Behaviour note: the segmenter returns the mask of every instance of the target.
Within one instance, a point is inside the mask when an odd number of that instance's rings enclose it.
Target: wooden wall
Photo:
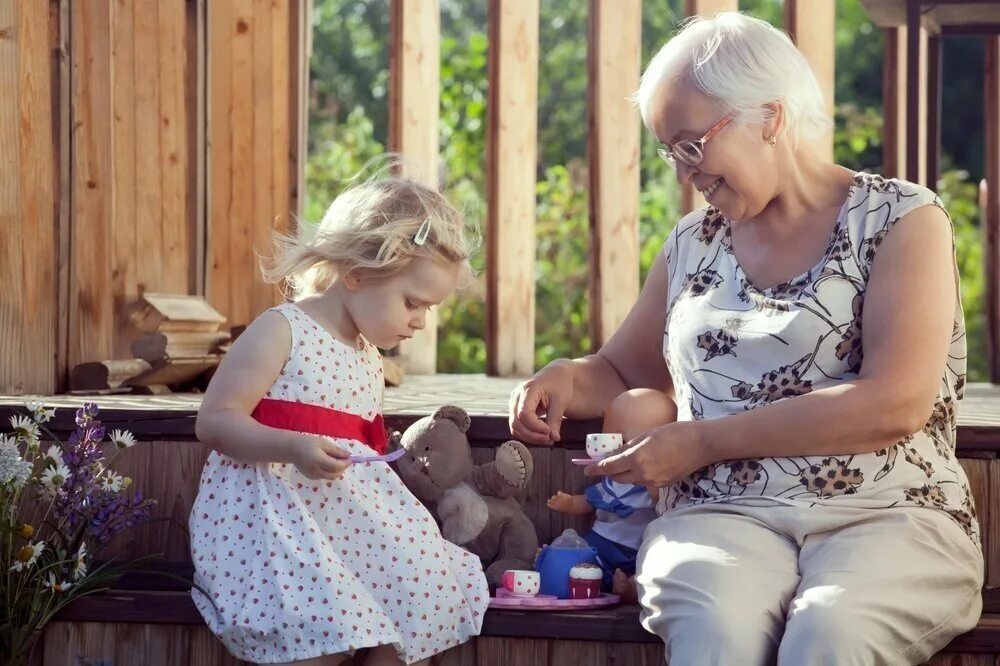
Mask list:
[[[272,225],[286,222],[299,204],[302,123],[303,57],[307,0],[95,0],[85,3],[70,0],[0,1],[0,161],[0,218],[5,234],[0,246],[0,394],[52,393],[64,388],[68,368],[82,361],[129,357],[133,332],[126,322],[126,308],[143,290],[206,294],[233,324],[243,323],[279,299],[277,290],[259,280],[255,252],[266,252]]]

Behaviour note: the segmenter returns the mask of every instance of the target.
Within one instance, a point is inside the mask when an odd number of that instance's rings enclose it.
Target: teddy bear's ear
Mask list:
[[[466,411],[460,407],[451,405],[446,405],[438,408],[431,417],[434,419],[448,419],[453,421],[459,428],[463,432],[467,432],[471,424],[471,420]]]

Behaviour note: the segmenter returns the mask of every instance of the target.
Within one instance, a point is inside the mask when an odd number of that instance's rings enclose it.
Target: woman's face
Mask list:
[[[778,179],[777,150],[767,143],[767,129],[759,126],[746,126],[730,121],[704,144],[702,161],[696,166],[690,166],[678,160],[675,167],[678,180],[681,184],[689,182],[705,196],[706,200],[728,218],[738,220],[752,218],[759,214],[775,196]],[[676,80],[663,83],[654,95],[649,116],[649,125],[656,138],[666,147],[672,149],[678,140],[697,141],[726,115],[711,99],[684,81]]]

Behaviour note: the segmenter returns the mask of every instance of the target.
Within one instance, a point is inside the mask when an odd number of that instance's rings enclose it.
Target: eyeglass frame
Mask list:
[[[730,112],[707,131],[700,139],[694,140],[683,140],[675,142],[673,147],[664,146],[657,149],[657,155],[664,161],[672,167],[676,168],[677,160],[686,166],[695,167],[703,161],[705,144],[735,118],[735,112]],[[675,158],[675,147],[681,143],[690,144],[697,150],[699,157],[696,161],[692,162],[682,159]]]

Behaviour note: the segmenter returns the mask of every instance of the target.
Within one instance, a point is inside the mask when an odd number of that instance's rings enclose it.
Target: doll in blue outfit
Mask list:
[[[552,510],[575,515],[594,515],[596,521],[583,539],[598,552],[598,563],[604,573],[603,588],[622,597],[622,601],[628,603],[638,601],[634,578],[637,554],[647,525],[656,517],[655,506],[658,496],[658,489],[620,483],[604,476],[588,487],[584,494],[570,494],[559,491],[548,500],[547,505]],[[602,433],[621,433],[625,443],[656,427],[675,421],[677,417],[677,408],[672,399],[665,393],[651,389],[636,389],[620,394],[609,406],[605,413]]]

